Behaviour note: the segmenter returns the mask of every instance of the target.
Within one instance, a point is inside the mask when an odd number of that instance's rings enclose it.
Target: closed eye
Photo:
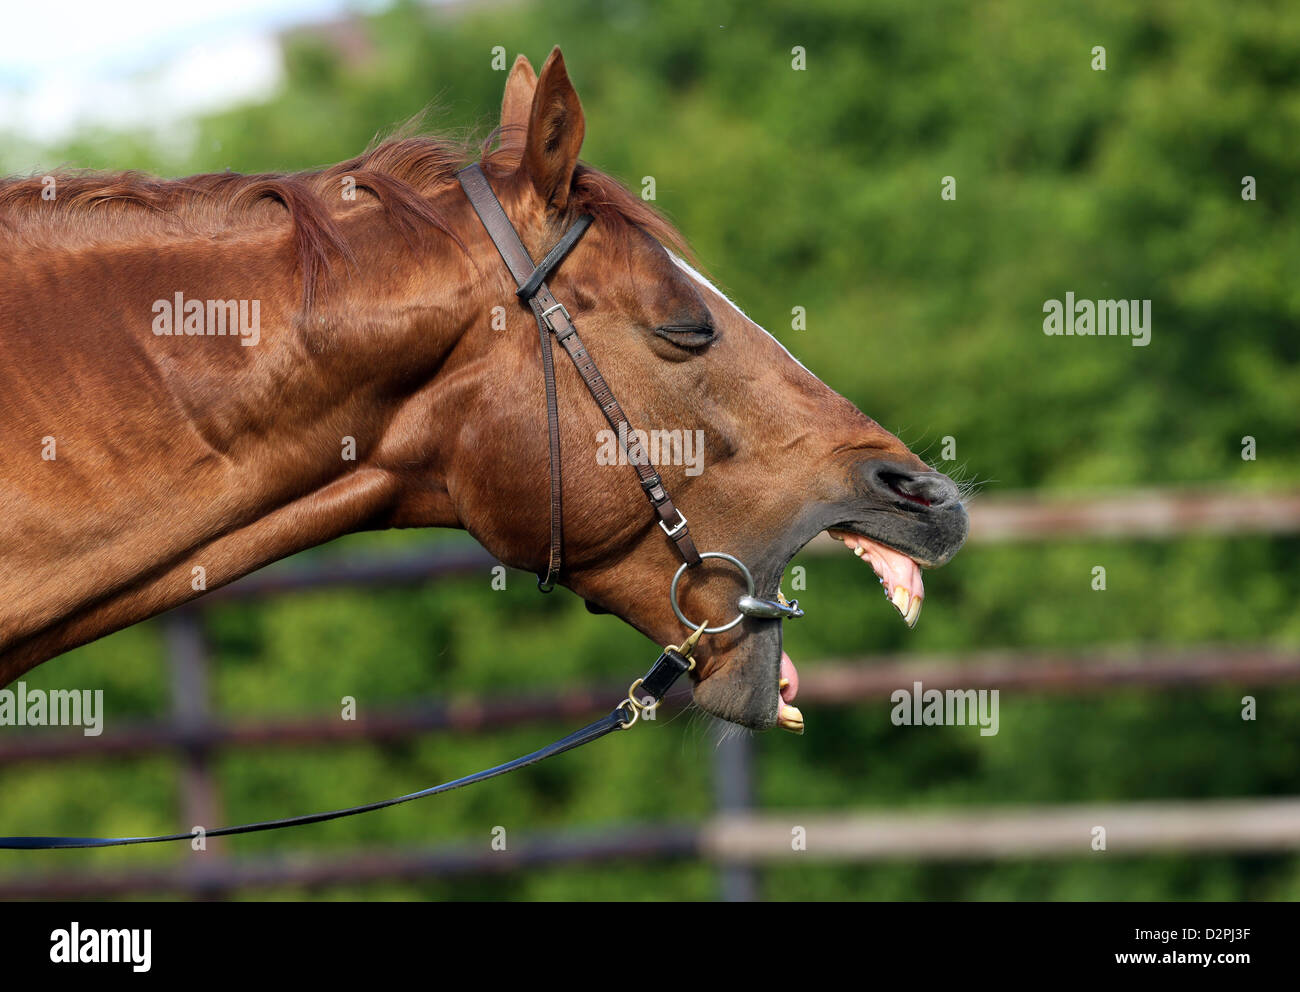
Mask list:
[[[682,348],[690,350],[700,350],[713,343],[717,334],[712,326],[687,325],[660,325],[653,330],[656,335]]]

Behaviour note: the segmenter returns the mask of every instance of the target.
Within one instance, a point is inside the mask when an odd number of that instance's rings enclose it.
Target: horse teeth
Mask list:
[[[790,680],[784,677],[779,679],[778,688],[783,690],[790,684]]]
[[[907,617],[911,605],[910,601],[911,597],[909,592],[904,586],[900,585],[895,587],[891,600],[893,604],[902,616]]]
[[[777,724],[783,729],[801,736],[804,732],[804,719],[800,710],[796,707],[781,701],[779,708]]]
[[[912,600],[911,606],[905,617],[906,622],[910,628],[914,628],[918,620],[923,600],[921,597],[917,597]]]
[[[846,538],[845,543],[852,548],[854,554],[872,567],[880,583],[885,596],[909,626],[914,627],[919,617],[922,601],[922,596],[919,578],[920,572],[914,561],[889,550],[872,552],[872,542],[864,540],[860,543],[851,543]],[[905,564],[912,569],[911,578],[919,592],[914,596],[909,586],[896,582],[901,577],[906,577]],[[902,557],[902,562],[893,561]]]

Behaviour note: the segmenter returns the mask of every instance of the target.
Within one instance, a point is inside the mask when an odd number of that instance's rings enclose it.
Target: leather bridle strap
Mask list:
[[[653,710],[674,683],[695,665],[689,657],[695,645],[693,637],[680,646],[664,648],[660,656],[625,699],[609,714],[543,748],[500,765],[403,796],[332,811],[211,829],[201,831],[204,838],[260,832],[333,820],[383,809],[481,782],[539,762],[596,740],[614,731],[631,727],[640,712]],[[188,840],[193,840],[200,835],[197,828],[191,832],[149,836],[108,838],[60,836],[20,836],[0,837],[0,849],[36,850],[109,847]]]
[[[551,550],[547,575],[538,585],[546,589],[558,577],[561,563],[561,504],[559,432],[549,331],[562,343],[625,450],[657,515],[660,525],[688,566],[700,564],[701,558],[688,531],[685,517],[677,510],[603,377],[582,343],[568,311],[552,297],[544,280],[585,232],[592,219],[588,215],[580,219],[536,267],[477,164],[458,172],[461,184],[519,287],[518,294],[532,309],[539,327],[547,395],[551,469]],[[627,696],[610,714],[541,749],[492,768],[399,797],[332,811],[204,830],[201,836],[214,837],[266,831],[338,819],[394,806],[480,782],[544,760],[633,725],[641,714],[653,712],[672,684],[695,665],[690,656],[706,625],[702,625],[679,647],[667,646],[645,676],[633,683]],[[192,832],[150,836],[107,838],[59,836],[0,836],[0,849],[44,849],[95,848],[188,840],[198,837],[198,828]]]
[[[517,296],[531,307],[539,328],[547,402],[551,481],[551,544],[547,575],[538,585],[545,590],[559,577],[562,551],[561,518],[561,467],[554,369],[550,343],[551,332],[565,349],[625,451],[662,528],[687,566],[699,565],[701,558],[690,534],[685,516],[677,509],[621,407],[582,342],[572,318],[565,307],[555,300],[544,281],[586,230],[592,219],[585,215],[571,227],[540,264],[535,265],[479,166],[475,163],[457,173],[460,184],[518,286]]]
[[[533,272],[519,288],[516,295],[523,301],[528,302],[542,289],[542,283],[564,258],[585,232],[593,219],[591,215],[581,215],[557,243],[537,265]]]
[[[502,209],[480,168],[475,164],[457,174],[461,185],[518,286],[532,285],[533,294],[523,301],[532,307],[539,329],[548,428],[550,488],[550,540],[547,570],[544,577],[538,577],[538,588],[549,593],[558,578],[562,562],[562,494],[561,459],[556,384],[550,338],[541,302],[551,297],[543,282],[550,270],[535,265]],[[570,231],[560,243],[570,249],[590,222],[588,217],[585,222]],[[558,245],[546,256],[552,269],[563,256]]]

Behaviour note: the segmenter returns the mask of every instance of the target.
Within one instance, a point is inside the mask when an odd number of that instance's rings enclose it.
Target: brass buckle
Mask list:
[[[647,714],[656,711],[663,700],[659,699],[646,703],[636,698],[635,691],[644,682],[644,677],[639,677],[630,685],[627,695],[615,709],[622,709],[629,715],[627,720],[620,723],[620,729],[627,729],[634,725],[643,713]],[[685,674],[694,670],[697,663],[692,653],[706,629],[706,623],[702,624],[678,646],[667,645],[664,650],[672,650],[690,662]]]

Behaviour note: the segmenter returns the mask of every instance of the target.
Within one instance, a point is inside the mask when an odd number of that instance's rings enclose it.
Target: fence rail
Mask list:
[[[145,892],[214,897],[236,890],[292,885],[314,887],[388,879],[512,871],[523,867],[636,859],[710,859],[718,863],[724,899],[753,900],[759,892],[755,866],[789,857],[792,821],[809,830],[809,853],[846,860],[1051,856],[1087,852],[1085,826],[1107,825],[1110,851],[1180,850],[1278,850],[1300,848],[1300,799],[970,811],[938,814],[755,815],[752,754],[748,736],[728,738],[715,750],[716,817],[699,825],[651,824],[536,836],[509,852],[491,852],[484,843],[415,851],[365,851],[263,858],[229,858],[221,838],[210,839],[207,853],[172,866],[0,876],[0,898],[99,897]],[[64,758],[120,757],[173,749],[182,753],[182,818],[192,824],[224,821],[211,759],[220,749],[391,740],[429,732],[479,733],[527,723],[580,720],[607,709],[625,690],[618,685],[568,689],[560,692],[385,709],[345,722],[336,715],[241,721],[216,719],[210,711],[203,613],[213,606],[319,589],[415,585],[462,576],[484,576],[497,561],[478,547],[291,562],[247,577],[162,617],[172,684],[172,718],[166,722],[134,724],[91,739],[79,734],[25,734],[0,737],[0,760],[5,766]],[[1010,692],[1081,693],[1119,688],[1259,684],[1300,680],[1300,655],[1271,647],[1204,647],[1175,651],[1162,648],[1126,654],[991,652],[961,657],[882,657],[805,666],[799,699],[830,706],[883,698],[920,680],[929,688],[995,688]],[[1267,493],[1179,490],[1131,492],[1069,498],[1011,495],[983,497],[971,506],[972,544],[1088,538],[1167,538],[1179,535],[1300,534],[1300,492]],[[804,554],[836,552],[840,546],[823,535]],[[688,691],[668,698],[666,712],[685,703]]]
[[[1300,798],[1250,800],[1072,805],[1011,809],[997,807],[965,808],[959,813],[918,811],[906,813],[837,815],[790,813],[720,817],[707,826],[701,839],[703,854],[720,861],[749,863],[796,860],[871,861],[887,859],[952,860],[1078,856],[1092,855],[1094,841],[1104,840],[1104,851],[1111,856],[1168,851],[1229,851],[1274,852],[1300,849]],[[796,826],[806,838],[806,849],[796,850],[791,839]]]
[[[826,708],[888,699],[892,693],[919,680],[928,688],[998,689],[1003,692],[1079,694],[1123,687],[1190,687],[1216,684],[1251,685],[1300,681],[1300,653],[1265,647],[1249,648],[1204,646],[1173,651],[1162,649],[1139,653],[1101,653],[987,652],[966,656],[876,656],[801,666],[800,698]],[[554,692],[373,709],[345,722],[337,713],[237,721],[193,719],[138,723],[91,738],[79,732],[27,732],[0,737],[0,763],[7,765],[71,758],[111,758],[152,754],[161,749],[233,749],[383,742],[431,732],[482,733],[529,724],[586,720],[609,709],[626,691],[626,682],[580,687]],[[667,716],[687,705],[690,689],[678,689],[666,697],[660,712]]]
[[[1102,857],[1096,845],[1103,841],[1105,856],[1127,857],[1164,852],[1288,852],[1300,850],[1300,798],[1281,799],[967,808],[958,813],[921,810],[905,813],[784,811],[778,814],[722,813],[701,824],[637,824],[539,834],[512,840],[508,851],[492,851],[486,839],[423,850],[345,850],[307,855],[225,858],[204,854],[170,866],[87,872],[81,870],[17,874],[0,879],[0,899],[63,898],[182,893],[198,897],[287,886],[312,888],[422,878],[496,874],[573,864],[710,860],[732,870],[803,862],[867,863],[892,860],[939,861]],[[746,881],[741,892],[753,899],[758,887]]]
[[[505,851],[492,851],[487,842],[449,845],[428,850],[346,850],[323,854],[234,858],[214,856],[212,852],[192,856],[188,862],[165,866],[89,872],[84,870],[17,874],[0,877],[0,899],[69,898],[103,898],[137,893],[158,894],[182,893],[198,897],[219,897],[231,891],[293,886],[310,888],[420,878],[511,873],[521,869],[580,863],[586,864],[633,860],[638,863],[698,859],[702,852],[701,829],[696,825],[659,824],[610,827],[594,830],[567,830],[524,839]]]

